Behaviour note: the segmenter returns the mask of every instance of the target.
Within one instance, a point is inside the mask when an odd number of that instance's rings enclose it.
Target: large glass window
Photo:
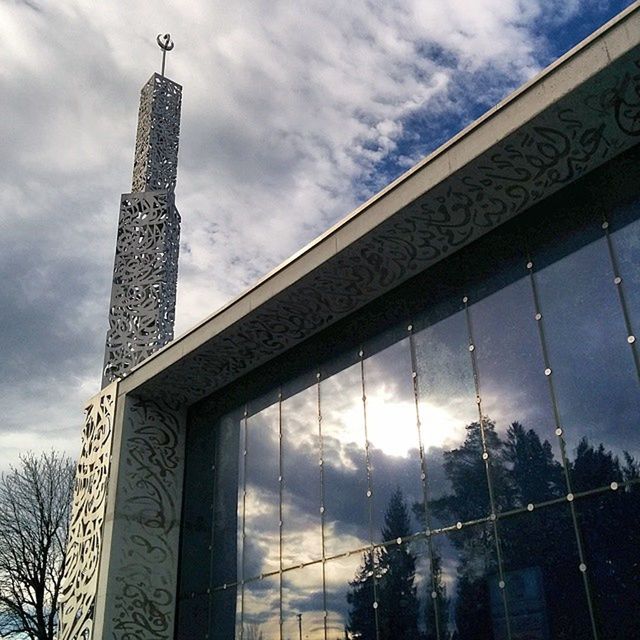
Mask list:
[[[292,377],[273,375],[271,391],[253,399],[248,384],[245,403],[211,421],[206,432],[202,410],[191,443],[200,463],[187,473],[187,490],[205,496],[211,507],[185,506],[185,523],[198,522],[198,526],[184,529],[180,631],[188,638],[195,625],[210,638],[250,640],[592,640],[636,637],[640,590],[640,381],[635,339],[640,313],[638,206],[627,206],[604,218],[599,211],[579,210],[579,203],[566,215],[519,221],[499,238],[489,236],[468,253],[472,257],[444,294],[434,281],[411,294],[424,296],[424,308],[382,334],[355,336],[350,347]]]

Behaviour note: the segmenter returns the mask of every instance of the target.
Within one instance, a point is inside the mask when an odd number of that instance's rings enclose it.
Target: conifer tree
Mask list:
[[[442,566],[441,558],[435,548],[432,553],[431,570],[432,576],[428,586],[429,591],[426,595],[425,613],[426,625],[426,640],[438,640],[438,638],[448,638],[449,624],[449,609],[450,601],[447,595],[447,589],[443,579]]]
[[[411,521],[402,492],[399,488],[392,495],[388,505],[382,530],[382,538],[390,544],[382,548],[380,563],[383,575],[379,585],[380,617],[383,623],[380,630],[380,639],[408,640],[418,638],[418,613],[419,609],[415,584],[415,569],[416,559],[407,543],[399,545],[394,542],[398,539],[404,539],[411,535]]]
[[[541,441],[537,433],[532,429],[526,430],[520,422],[513,422],[507,430],[502,457],[506,464],[513,503],[508,506],[524,507],[529,503],[537,503],[562,496],[564,490],[564,479],[561,465],[554,458],[551,446],[547,440]]]
[[[374,551],[364,552],[363,563],[354,580],[350,582],[351,590],[346,598],[351,606],[349,618],[349,630],[357,640],[372,640],[376,638],[374,599],[374,586],[377,596],[378,640],[414,640],[419,637],[418,630],[419,605],[415,583],[415,569],[416,557],[406,543],[398,545],[395,541],[399,538],[403,539],[411,535],[411,523],[409,513],[401,490],[397,489],[391,497],[387,509],[382,530],[382,537],[388,544]]]
[[[378,552],[371,550],[366,550],[363,555],[363,561],[353,580],[349,582],[350,590],[347,595],[347,601],[350,606],[348,630],[354,640],[376,640],[376,632],[374,610],[373,605],[375,600],[374,595],[374,573],[377,568],[376,556]]]

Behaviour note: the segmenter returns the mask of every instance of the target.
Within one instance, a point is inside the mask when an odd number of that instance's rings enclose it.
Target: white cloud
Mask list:
[[[139,90],[161,59],[154,36],[169,29],[177,45],[167,61],[167,74],[185,86],[177,199],[183,226],[176,332],[188,329],[347,213],[370,188],[392,179],[386,162],[401,171],[431,146],[410,118],[419,115],[434,125],[447,117],[460,129],[469,117],[467,100],[458,100],[461,93],[486,106],[535,72],[548,57],[549,46],[542,35],[545,24],[562,23],[580,12],[580,3],[498,0],[432,2],[310,1],[300,5],[262,1],[220,4],[194,0],[182,2],[97,3],[87,0],[60,3],[0,3],[0,38],[3,43],[3,63],[0,67],[0,136],[3,141],[0,177],[0,296],[2,306],[4,414],[13,416],[12,425],[0,425],[22,447],[47,430],[49,412],[59,408],[58,422],[72,434],[83,417],[67,399],[97,391],[107,311],[119,193],[129,190]],[[31,373],[20,372],[19,362],[30,362]],[[32,418],[16,406],[30,405]],[[79,385],[95,376],[94,388]],[[14,393],[10,392],[12,376],[18,377]]]

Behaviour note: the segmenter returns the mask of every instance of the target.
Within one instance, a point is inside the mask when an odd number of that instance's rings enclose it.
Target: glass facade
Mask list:
[[[488,640],[616,639],[637,637],[640,599],[640,368],[635,338],[640,330],[640,202],[595,206],[574,187],[457,256],[378,304],[378,310],[403,299],[404,322],[389,321],[382,332],[363,310],[345,326],[332,354],[311,365],[297,362],[297,373],[273,367],[259,386],[245,381],[237,401],[214,399],[194,409],[188,436],[178,636],[252,640]]]

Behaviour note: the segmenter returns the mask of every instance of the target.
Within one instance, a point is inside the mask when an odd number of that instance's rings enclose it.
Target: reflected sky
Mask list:
[[[237,628],[244,628],[244,640],[259,640],[257,636],[252,639],[251,635],[255,632],[261,632],[264,640],[280,640],[280,612],[279,597],[280,592],[279,579],[275,578],[264,578],[264,579],[246,583],[241,590],[241,605],[237,609]]]
[[[240,525],[244,535],[243,558],[243,575],[245,579],[265,573],[279,570],[279,512],[280,498],[279,467],[279,409],[277,404],[273,404],[246,420],[245,449],[241,454],[244,459],[244,479],[246,494],[243,507],[243,518]]]
[[[282,551],[282,567],[288,567],[322,557],[321,507],[320,456],[317,404],[317,387],[311,387],[282,402]]]
[[[472,367],[468,349],[468,333],[464,313],[461,311],[415,334],[415,344],[423,441],[426,449],[451,449],[458,445],[465,437],[464,426],[478,419]]]
[[[373,490],[372,503],[372,541],[381,543],[385,513],[392,494],[396,489],[401,489],[406,501],[411,504],[423,501],[419,445],[414,393],[411,374],[412,370],[409,338],[407,337],[365,360],[363,369],[366,383],[366,399],[367,425],[371,450],[370,455]],[[397,403],[387,405],[387,410],[381,409],[392,394]],[[412,531],[419,530],[417,524]],[[398,408],[396,414],[390,411]]]
[[[478,365],[479,384],[483,413],[495,421],[499,431],[503,433],[513,420],[517,420],[535,430],[554,445],[554,452],[558,455],[554,435],[555,427],[546,377],[544,373],[544,361],[535,316],[536,311],[529,279],[523,278],[472,304],[469,311],[475,344],[475,353]]]
[[[319,383],[324,481],[325,557],[366,546],[371,540],[379,543],[385,508],[392,492],[400,486],[409,505],[423,501],[410,342],[408,337],[383,350],[357,362]],[[623,334],[620,309],[607,267],[607,250],[602,239],[535,273],[549,356],[552,362],[559,411],[564,420],[569,459],[585,435],[595,446],[601,442],[621,456],[623,449],[637,456],[640,395],[633,392],[634,370],[627,343],[618,339]],[[247,488],[245,521],[246,577],[279,569],[279,429],[282,429],[282,486],[283,532],[282,567],[322,558],[319,413],[316,384],[282,401],[280,426],[277,401],[248,419]],[[470,295],[469,313],[483,414],[494,424],[499,439],[506,440],[509,427],[515,422],[534,432],[542,447],[548,442],[553,460],[561,464],[552,400],[549,390],[530,280],[523,267],[523,278],[476,302]],[[429,499],[435,501],[452,493],[451,478],[446,469],[446,452],[462,448],[468,436],[467,426],[479,420],[469,346],[470,336],[465,311],[461,311],[413,335],[416,363],[418,406],[428,479]],[[434,518],[442,527],[472,516],[464,510]],[[577,286],[569,289],[563,284],[571,273]],[[503,507],[522,506],[505,497]],[[416,533],[423,527],[419,518],[413,522]],[[374,495],[367,496],[369,477]],[[484,505],[485,516],[491,512],[489,503]],[[363,404],[363,375],[367,400]],[[595,376],[586,375],[591,367],[597,371]],[[536,496],[542,501],[555,495]],[[476,449],[478,463],[483,450]]]
[[[640,296],[638,292],[640,288],[640,243],[640,218],[623,227],[612,232],[611,237],[612,246],[619,270],[619,274],[623,283],[622,287],[626,295],[626,303],[628,310],[633,334],[636,338],[640,338]]]
[[[605,239],[601,238],[536,273],[536,277],[554,387],[556,391],[558,410],[570,453],[574,455],[581,439],[586,437],[593,445],[603,444],[619,456],[626,450],[636,458],[640,452],[640,387],[629,345],[622,311],[614,282],[614,276],[607,250]],[[620,480],[612,477],[608,480]]]
[[[298,614],[302,614],[304,637],[324,639],[325,620],[330,637],[343,639],[351,608],[346,597],[363,562],[362,548],[381,542],[392,494],[399,489],[406,506],[410,534],[423,535],[426,528],[453,527],[454,533],[435,533],[430,547],[424,537],[406,544],[415,558],[415,586],[421,612],[420,633],[431,640],[436,619],[448,632],[471,638],[465,621],[479,615],[479,625],[500,640],[505,617],[496,607],[497,562],[495,529],[488,523],[454,529],[457,524],[566,497],[565,465],[575,492],[608,486],[610,482],[632,482],[640,452],[640,389],[604,235],[560,260],[551,260],[543,243],[532,256],[537,299],[524,260],[517,277],[486,296],[479,284],[465,292],[469,301],[453,313],[375,352],[369,344],[326,367],[333,375],[308,376],[279,399],[277,389],[256,403],[246,422],[232,417],[240,431],[237,534],[239,568],[245,584],[238,594],[237,625],[257,625],[266,638],[280,638],[280,587],[282,591],[282,638],[299,638]],[[560,592],[542,558],[560,553],[577,567],[577,541],[565,503],[558,507],[561,518],[553,525],[547,515],[525,513],[499,527],[504,552],[503,569],[513,582],[506,589],[532,593],[555,619],[538,618],[536,624],[560,629],[571,628],[571,616],[543,602],[542,591]],[[612,232],[611,240],[625,281],[629,315],[635,323],[640,314],[638,269],[640,222]],[[528,527],[556,538],[545,552],[530,548],[517,537]],[[556,427],[563,426],[567,460],[563,462]],[[523,549],[538,560],[526,564]],[[572,581],[582,589],[582,577],[574,575]],[[580,619],[589,617],[581,600]],[[252,581],[259,575],[272,572],[273,577]],[[488,452],[489,479],[482,452]]]
[[[299,631],[302,630],[302,638],[312,640],[324,640],[324,613],[322,577],[322,566],[318,564],[287,572],[283,576],[283,640],[299,640]],[[300,621],[297,620],[300,613]]]
[[[325,540],[326,554],[330,556],[366,545],[369,541],[369,518],[366,447],[362,393],[361,365],[357,363],[321,382],[321,394],[325,511]]]

